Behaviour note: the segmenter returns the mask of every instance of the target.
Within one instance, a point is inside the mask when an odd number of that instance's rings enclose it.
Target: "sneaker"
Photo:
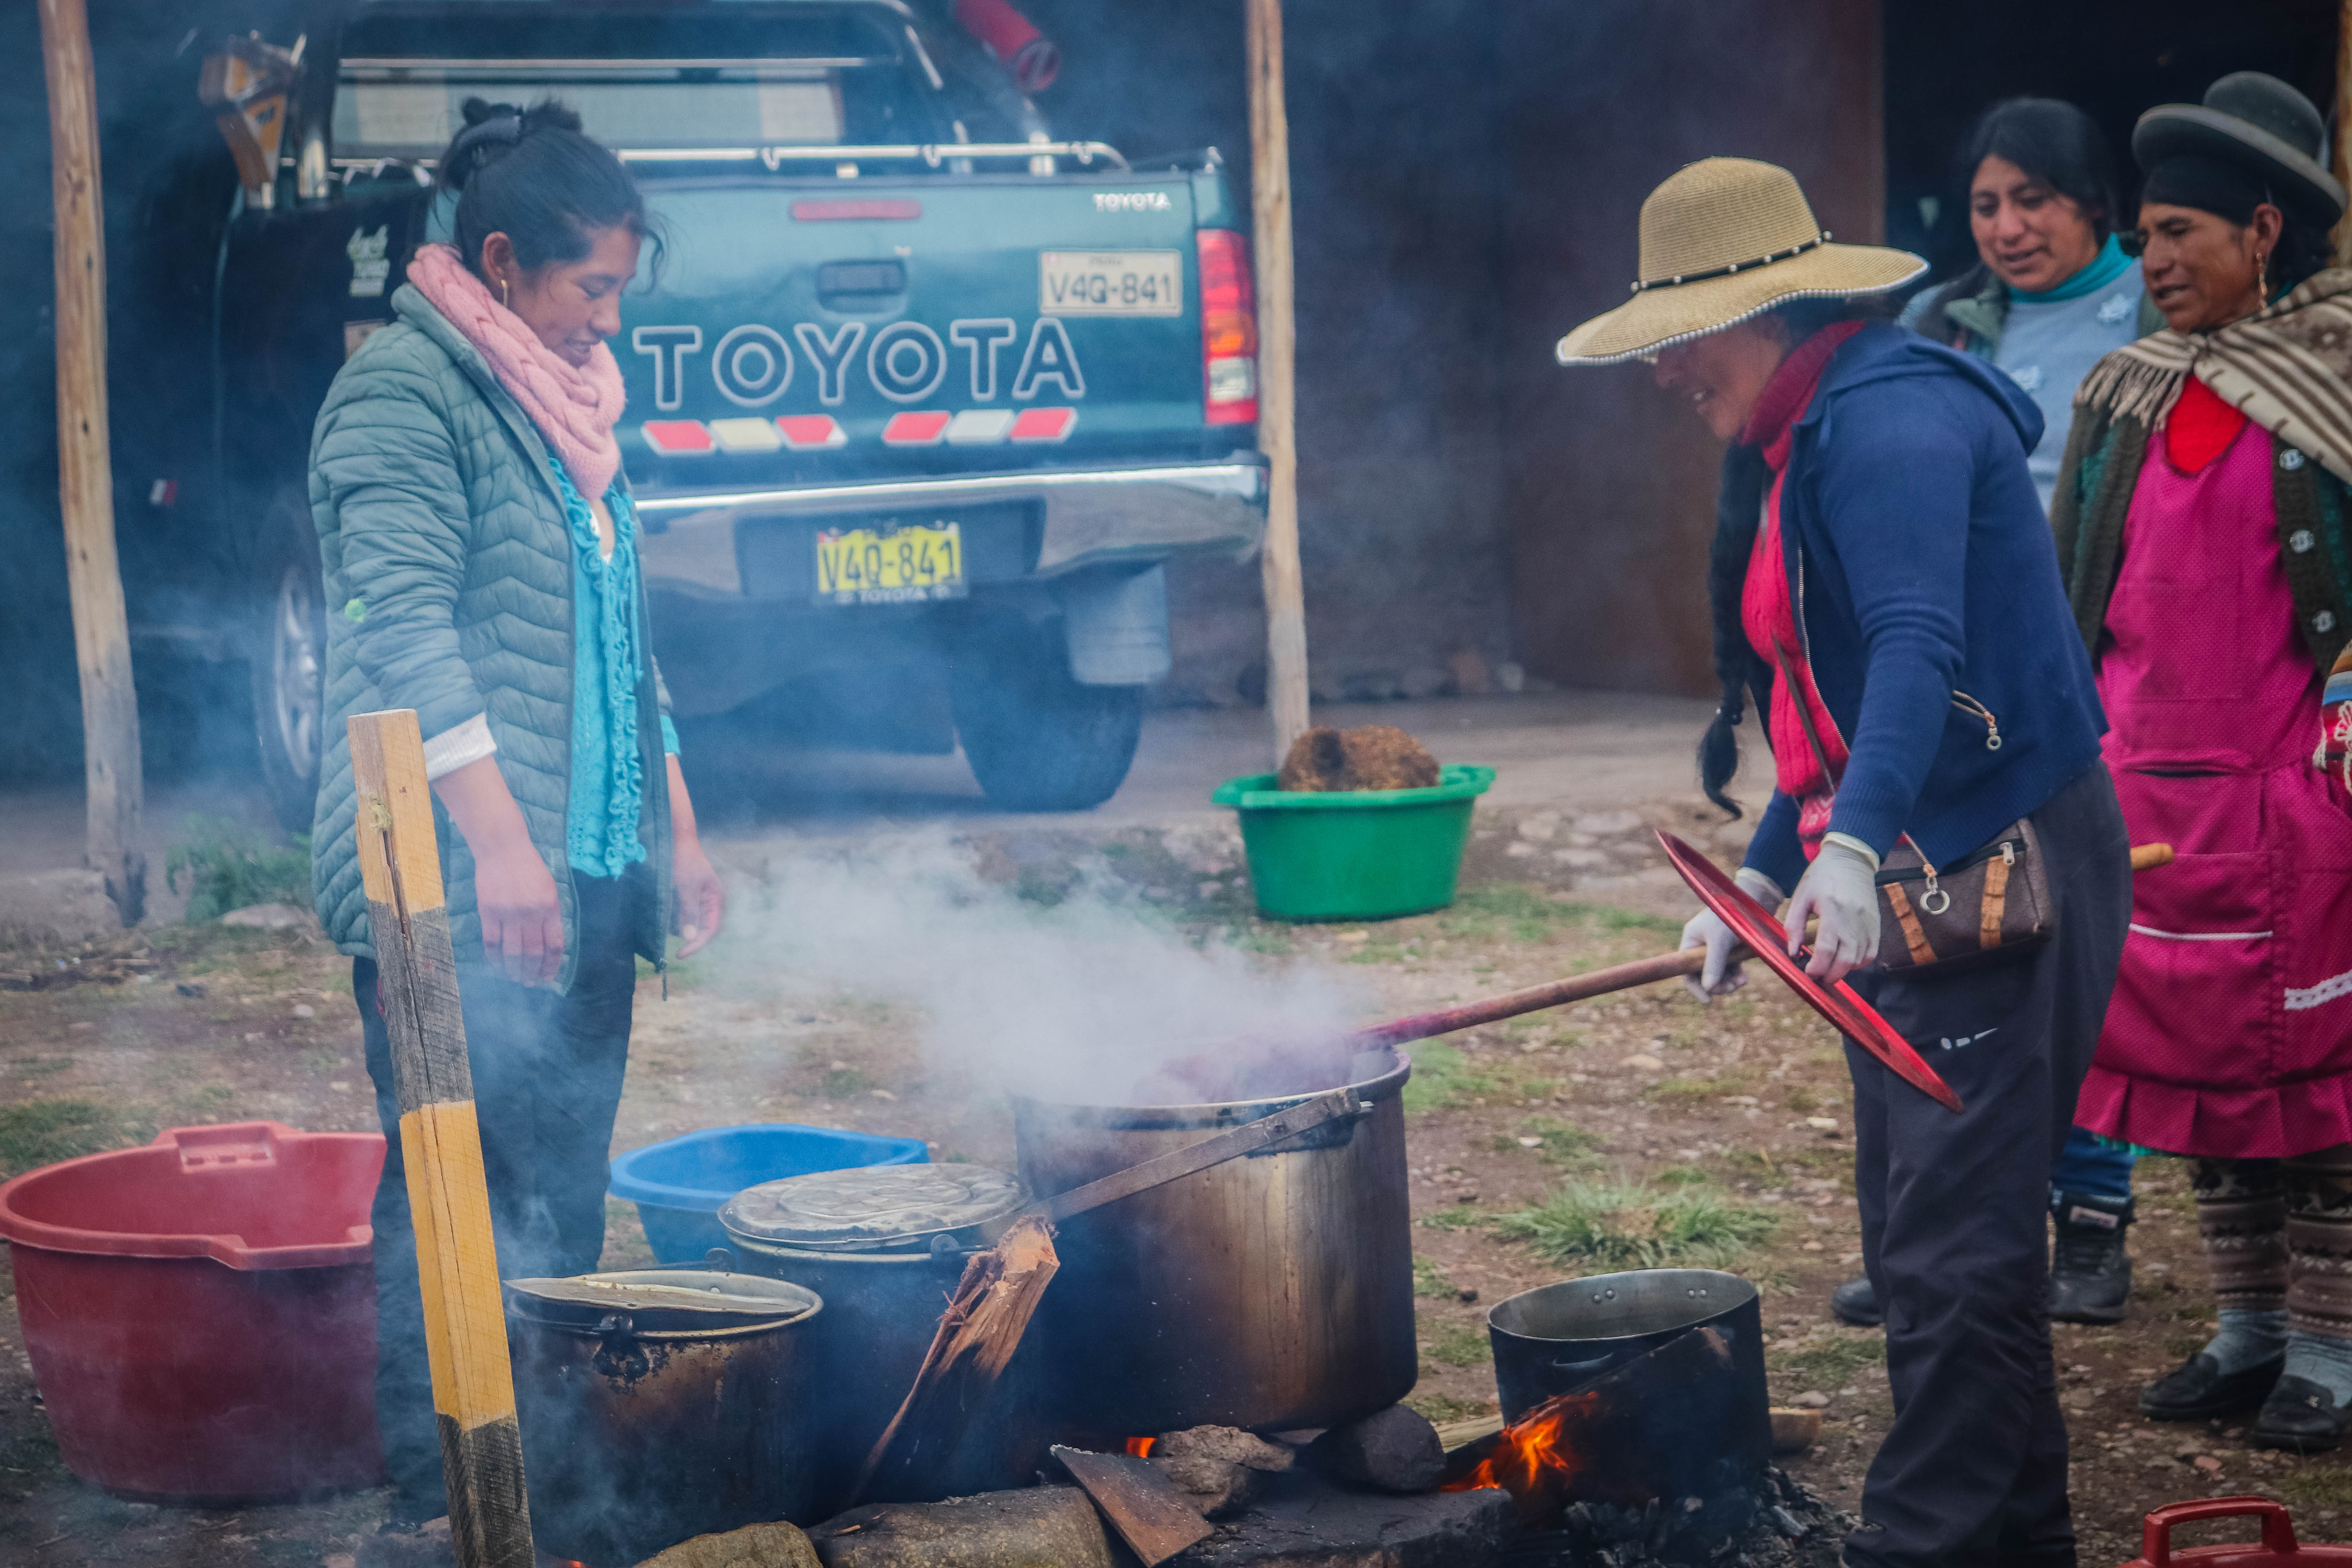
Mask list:
[[[1864,1276],[1848,1281],[1835,1289],[1831,1298],[1832,1314],[1848,1325],[1865,1328],[1883,1326],[1884,1316],[1868,1277]]]
[[[2125,1320],[2130,1297],[2132,1267],[2126,1247],[2126,1233],[2134,1219],[2133,1199],[2063,1194],[2054,1194],[2053,1206],[2055,1232],[2049,1294],[2049,1314],[2057,1321],[2091,1324],[2113,1324]]]
[[[2284,1354],[2234,1373],[2224,1374],[2215,1358],[2201,1351],[2189,1358],[2178,1369],[2143,1387],[2138,1406],[2148,1418],[2166,1421],[2192,1421],[2224,1415],[2263,1405],[2282,1380]]]
[[[2306,1454],[2333,1450],[2339,1446],[2352,1422],[2352,1410],[2340,1405],[2326,1387],[2298,1375],[2284,1375],[2279,1378],[2248,1433],[2249,1441],[2265,1447],[2289,1449]]]

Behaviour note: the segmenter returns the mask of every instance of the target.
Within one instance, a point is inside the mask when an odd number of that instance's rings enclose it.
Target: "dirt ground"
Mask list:
[[[1790,1468],[1847,1509],[1890,1414],[1880,1334],[1842,1328],[1828,1314],[1828,1292],[1858,1269],[1846,1076],[1832,1034],[1774,983],[1761,978],[1738,998],[1704,1009],[1675,985],[1656,986],[1419,1047],[1408,1108],[1423,1373],[1411,1402],[1440,1423],[1491,1412],[1496,1398],[1482,1314],[1511,1292],[1563,1278],[1668,1259],[1733,1268],[1762,1286],[1774,1398],[1825,1397],[1823,1440]],[[373,1127],[347,963],[316,935],[213,926],[171,928],[80,951],[0,948],[0,1174],[147,1138],[164,1126],[268,1118],[313,1131]],[[1644,822],[1668,824],[1735,858],[1739,832],[1686,807],[1635,803],[1615,813],[1481,812],[1459,903],[1447,912],[1362,927],[1286,927],[1255,918],[1231,830],[1201,826],[967,841],[959,852],[1042,910],[1081,889],[1149,913],[1178,940],[1238,947],[1270,972],[1318,967],[1367,982],[1382,1008],[1411,1011],[1643,955],[1671,945],[1686,900],[1647,841]],[[926,1137],[935,1154],[1012,1168],[1011,1124],[1003,1096],[919,1049],[921,1022],[900,1002],[782,976],[742,937],[673,971],[667,992],[646,973],[616,1152],[709,1124],[797,1121]],[[2056,1328],[2084,1563],[2118,1563],[2137,1554],[2140,1515],[2163,1500],[2244,1490],[2288,1500],[2309,1540],[2352,1539],[2352,1461],[2250,1450],[2238,1426],[2158,1426],[2137,1415],[2137,1387],[2201,1344],[2212,1319],[2184,1174],[2176,1162],[2142,1163],[2134,1309],[2118,1329]],[[45,1564],[159,1561],[207,1568],[331,1563],[383,1517],[381,1493],[231,1512],[124,1502],[78,1483],[62,1466],[11,1312],[0,1313],[0,1561]],[[649,1261],[633,1210],[613,1203],[607,1268]],[[735,866],[740,896],[757,898],[762,867]]]

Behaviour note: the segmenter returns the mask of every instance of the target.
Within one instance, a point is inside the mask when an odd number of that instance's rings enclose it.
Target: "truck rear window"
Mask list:
[[[628,13],[476,5],[363,6],[345,30],[331,126],[338,160],[419,159],[436,155],[463,123],[462,105],[469,97],[525,105],[553,96],[579,111],[590,136],[616,149],[680,149],[937,140],[939,134],[904,52],[912,46],[859,13],[873,7],[729,5],[710,13]]]

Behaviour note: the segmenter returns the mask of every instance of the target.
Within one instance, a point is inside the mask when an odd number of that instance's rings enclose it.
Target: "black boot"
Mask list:
[[[1884,1317],[1869,1279],[1864,1276],[1848,1281],[1836,1288],[1831,1299],[1832,1310],[1837,1318],[1850,1325],[1860,1327],[1875,1327],[1883,1324]]]
[[[2134,1220],[2134,1199],[2060,1193],[2053,1196],[2055,1237],[2049,1293],[2049,1312],[2055,1321],[2110,1325],[2125,1319],[2130,1296],[2132,1268],[2126,1247],[2126,1231]]]

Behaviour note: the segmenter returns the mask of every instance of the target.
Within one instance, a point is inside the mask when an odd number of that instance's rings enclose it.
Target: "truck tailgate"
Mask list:
[[[1197,458],[1248,444],[1251,427],[1204,422],[1194,179],[1177,171],[1110,174],[963,174],[813,180],[755,176],[647,181],[648,197],[667,232],[667,257],[653,290],[626,300],[617,353],[629,388],[621,440],[641,493],[1089,464]]]

